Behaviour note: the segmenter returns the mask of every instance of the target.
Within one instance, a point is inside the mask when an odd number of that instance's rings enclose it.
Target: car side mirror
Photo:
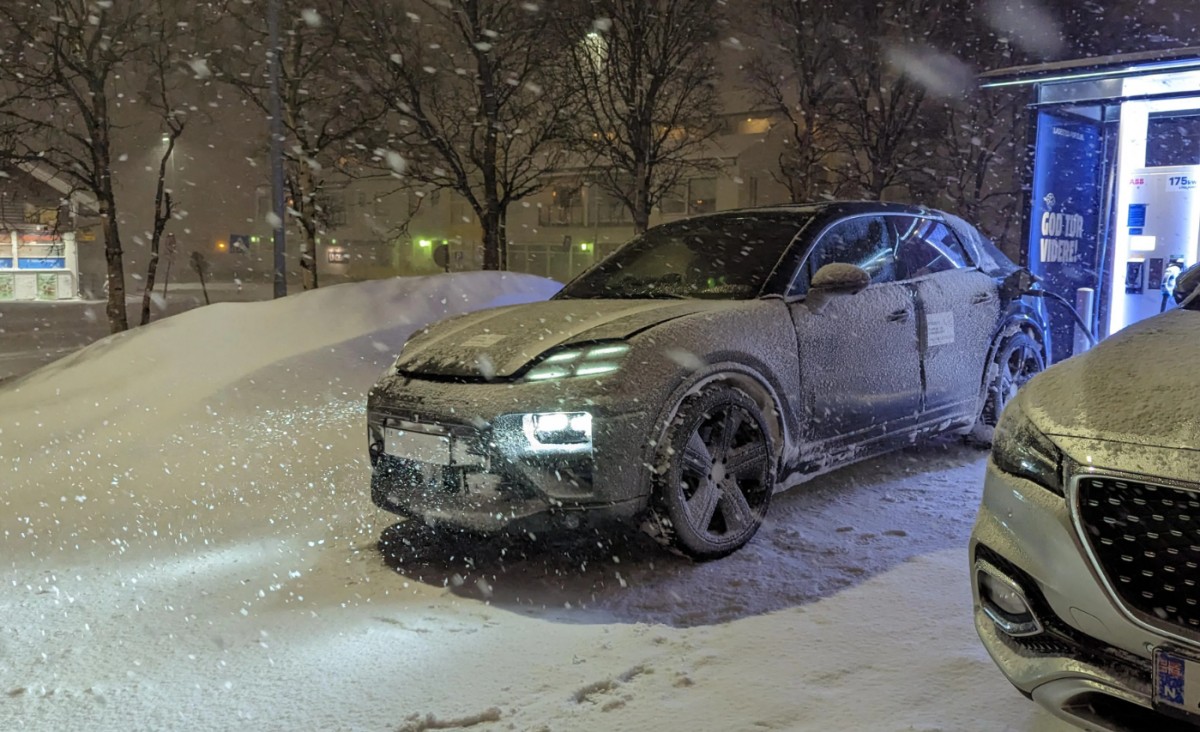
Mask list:
[[[853,264],[841,263],[831,263],[820,268],[812,278],[806,300],[809,309],[815,313],[820,313],[832,298],[856,294],[866,289],[871,283],[871,276],[866,270]]]
[[[1181,304],[1186,300],[1200,288],[1200,264],[1196,264],[1179,275],[1178,274],[1173,295],[1174,299],[1177,304]]]
[[[833,295],[849,295],[856,294],[867,288],[871,282],[871,276],[866,270],[853,264],[839,263],[832,263],[824,266],[815,274],[810,284],[810,291],[815,290],[823,291]]]

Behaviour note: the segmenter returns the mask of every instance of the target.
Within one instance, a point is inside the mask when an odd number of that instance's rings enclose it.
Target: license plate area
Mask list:
[[[384,453],[392,457],[433,466],[486,469],[489,460],[477,452],[472,441],[453,435],[435,426],[404,422],[384,426]]]
[[[1159,711],[1193,723],[1200,723],[1200,656],[1171,647],[1156,649],[1154,653],[1154,694],[1153,701],[1155,708]]]
[[[449,435],[428,433],[416,430],[385,427],[384,432],[386,454],[393,457],[433,465],[448,467],[451,463],[451,440]]]

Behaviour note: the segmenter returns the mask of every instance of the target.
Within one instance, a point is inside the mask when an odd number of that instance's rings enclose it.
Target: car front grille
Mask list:
[[[1084,477],[1078,485],[1078,511],[1085,538],[1110,586],[1127,608],[1149,625],[1174,633],[1182,632],[1193,638],[1200,636],[1200,492],[1109,477]]]

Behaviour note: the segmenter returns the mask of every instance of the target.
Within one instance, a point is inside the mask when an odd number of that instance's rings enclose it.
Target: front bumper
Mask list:
[[[1145,729],[1194,729],[1154,711],[1152,701],[1152,658],[1155,647],[1179,646],[1179,641],[1132,622],[1106,591],[1078,537],[1065,499],[1042,487],[998,470],[989,460],[983,500],[970,545],[976,629],[987,650],[1009,681],[1019,690],[1064,719],[1088,729],[1127,732]],[[980,601],[979,569],[999,572],[1020,588],[1039,624],[1039,632],[1016,637],[1002,630]]]
[[[385,381],[384,387],[372,391],[368,401],[368,440],[372,464],[372,500],[380,508],[434,525],[445,525],[482,533],[558,526],[577,527],[581,522],[636,517],[645,509],[649,486],[647,437],[651,420],[642,411],[622,412],[591,399],[547,398],[545,386],[500,384],[435,384],[413,381],[398,389],[395,381]],[[587,412],[592,418],[590,444],[535,449],[522,429],[523,414],[560,411]],[[385,450],[385,428],[414,428],[443,434],[451,446],[451,464],[447,466],[396,457]],[[515,412],[499,407],[488,410],[486,405],[521,406],[525,408]]]

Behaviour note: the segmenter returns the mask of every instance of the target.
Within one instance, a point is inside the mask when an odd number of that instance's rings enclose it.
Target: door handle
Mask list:
[[[891,313],[887,318],[888,321],[893,322],[905,322],[909,320],[911,316],[911,311],[906,308]]]
[[[988,292],[976,294],[972,299],[972,304],[982,304],[990,302],[995,299],[993,294]]]

